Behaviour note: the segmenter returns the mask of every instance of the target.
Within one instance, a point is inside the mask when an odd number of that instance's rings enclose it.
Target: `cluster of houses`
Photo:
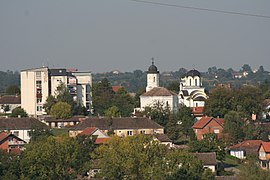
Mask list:
[[[87,117],[79,116],[66,119],[56,119],[49,116],[45,116],[45,111],[41,108],[49,94],[53,94],[60,82],[64,82],[75,100],[85,106],[90,112],[92,108],[92,78],[90,72],[78,72],[74,70],[41,68],[25,70],[21,72],[22,96],[4,96],[0,97],[0,101],[1,111],[4,112],[4,106],[9,105],[9,111],[20,106],[31,116],[27,117],[20,117],[12,118],[6,117],[0,117],[0,148],[8,152],[19,153],[24,150],[24,145],[30,142],[32,129],[68,128],[70,137],[75,137],[79,135],[91,136],[95,137],[95,144],[99,145],[110,139],[110,134],[114,134],[121,137],[133,136],[139,134],[143,134],[149,136],[170,148],[181,148],[172,142],[164,132],[164,127],[145,117],[137,117],[136,115],[145,109],[145,107],[152,106],[157,102],[165,105],[173,111],[177,111],[179,104],[183,104],[191,108],[192,112],[197,119],[196,123],[192,127],[198,140],[202,140],[205,134],[214,133],[219,138],[223,138],[224,119],[209,117],[203,115],[204,100],[208,97],[203,86],[200,73],[194,69],[188,72],[181,78],[179,86],[180,90],[178,94],[174,93],[163,87],[159,87],[159,71],[152,61],[152,65],[148,68],[146,92],[140,96],[140,107],[135,109],[133,117],[107,118],[109,117]],[[266,169],[270,169],[270,142],[264,142],[260,140],[248,140],[232,146],[228,149],[230,154],[240,159],[244,159],[249,155],[254,155],[259,158],[261,167]],[[204,166],[209,168],[216,173],[217,162],[215,153],[195,153],[195,155],[203,162]],[[117,86],[113,89],[117,92]],[[270,102],[268,106],[270,109]]]

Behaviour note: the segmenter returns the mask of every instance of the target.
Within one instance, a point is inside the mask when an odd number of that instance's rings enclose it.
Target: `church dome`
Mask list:
[[[192,76],[192,77],[196,76],[200,77],[201,76],[200,72],[194,69],[189,71],[188,71],[185,76],[187,77],[188,76]]]
[[[152,64],[148,69],[148,73],[158,73],[158,69],[157,68],[154,64],[154,62],[152,62]]]

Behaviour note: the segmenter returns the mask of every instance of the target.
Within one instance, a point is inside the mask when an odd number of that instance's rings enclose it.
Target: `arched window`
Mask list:
[[[154,78],[156,77],[153,77],[153,81],[154,83],[156,79]]]
[[[195,79],[195,86],[198,86],[197,81],[197,79]]]
[[[192,84],[192,80],[190,78],[190,87]]]

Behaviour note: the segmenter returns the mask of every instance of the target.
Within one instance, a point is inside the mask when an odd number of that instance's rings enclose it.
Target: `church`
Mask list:
[[[145,107],[150,107],[154,105],[159,104],[164,105],[162,106],[167,107],[172,111],[177,111],[181,103],[188,107],[191,107],[193,111],[197,109],[203,109],[204,105],[204,102],[207,97],[204,86],[202,88],[201,74],[196,70],[192,70],[187,72],[180,80],[180,84],[179,86],[180,90],[178,94],[175,93],[163,87],[159,86],[160,75],[157,67],[155,65],[153,60],[152,65],[148,68],[147,75],[147,81],[146,92],[140,96],[140,106],[139,111],[143,111]]]

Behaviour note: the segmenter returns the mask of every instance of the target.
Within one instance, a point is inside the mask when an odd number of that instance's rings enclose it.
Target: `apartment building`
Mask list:
[[[50,69],[47,67],[43,67],[39,68],[36,68],[24,70],[21,71],[21,105],[23,109],[27,112],[29,116],[37,116],[47,114],[43,108],[44,103],[46,103],[46,100],[49,95],[56,95],[57,87],[62,83],[64,83],[75,101],[86,107],[89,112],[92,108],[92,76],[90,72],[80,72],[75,69]]]

